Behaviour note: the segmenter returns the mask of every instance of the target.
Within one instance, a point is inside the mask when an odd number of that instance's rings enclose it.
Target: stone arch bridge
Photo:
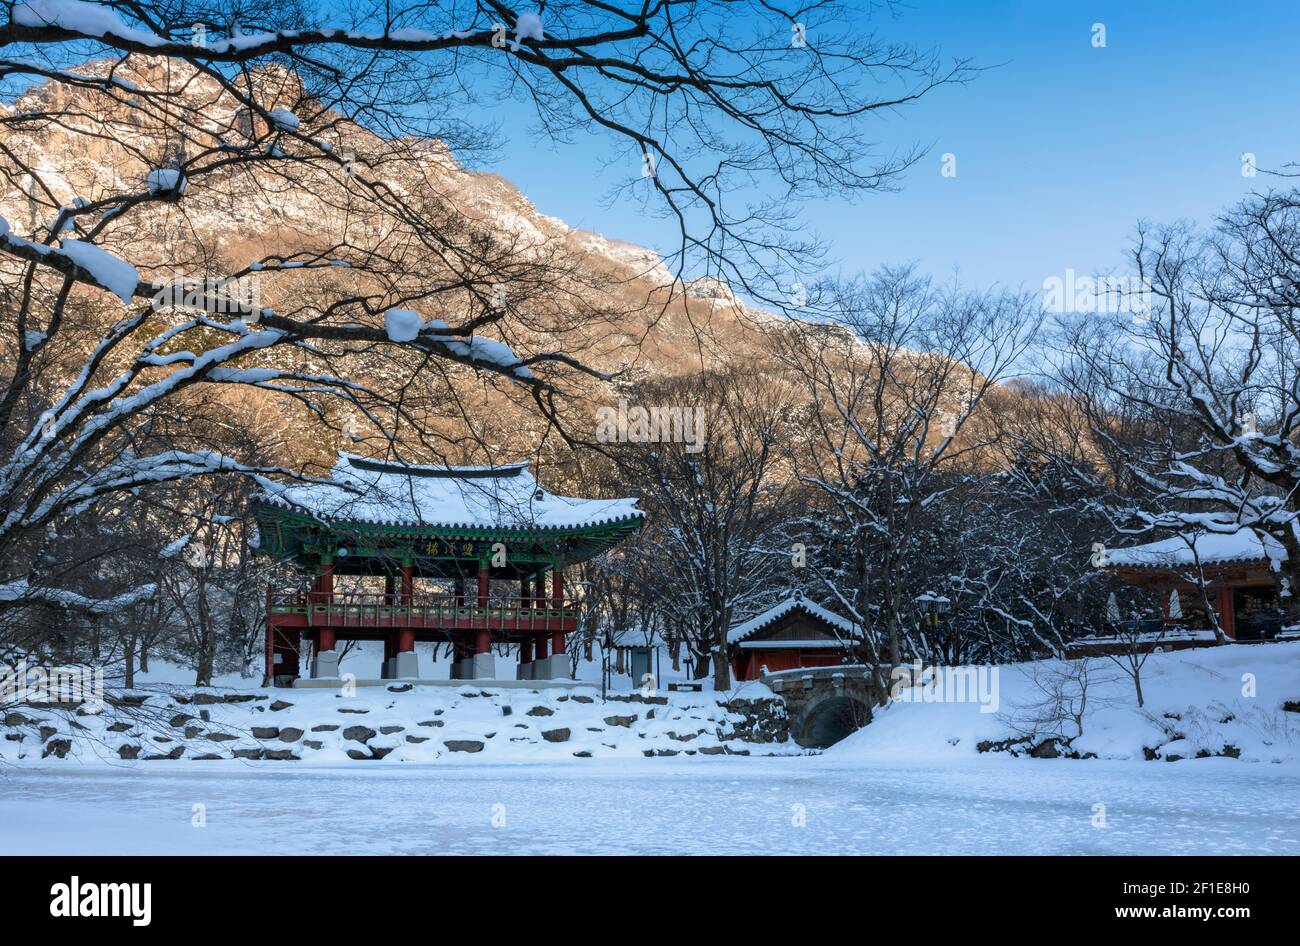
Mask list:
[[[841,665],[815,668],[801,668],[762,674],[761,680],[784,700],[789,718],[791,735],[798,744],[807,748],[826,748],[871,722],[873,707],[881,705],[883,693],[873,678],[873,668],[863,665]]]

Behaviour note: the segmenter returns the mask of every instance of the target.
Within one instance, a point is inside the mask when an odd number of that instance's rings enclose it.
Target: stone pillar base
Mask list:
[[[561,654],[548,657],[531,665],[533,669],[532,679],[543,680],[570,679],[569,662],[567,654]]]
[[[331,649],[323,651],[316,651],[313,657],[310,674],[312,678],[337,678],[339,674],[339,653],[335,650]]]
[[[420,680],[420,660],[415,651],[402,651],[393,658],[393,680]]]
[[[525,663],[520,663],[517,668],[517,675],[516,679],[523,680],[529,680],[533,679],[534,669],[534,663],[529,662]]]
[[[476,653],[469,661],[470,679],[495,679],[495,665],[494,654],[489,653]]]
[[[385,662],[383,679],[410,679],[419,677],[418,656],[413,650],[405,652],[400,652]]]

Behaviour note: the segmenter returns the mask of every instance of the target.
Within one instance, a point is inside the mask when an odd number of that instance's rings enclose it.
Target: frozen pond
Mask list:
[[[315,854],[689,853],[1032,854],[1300,853],[1300,769],[1215,759],[1183,763],[1086,762],[979,759],[952,766],[848,764],[808,757],[779,759],[599,760],[506,766],[489,764],[313,767],[279,763],[148,763],[127,768],[49,764],[0,770],[0,853],[154,853],[209,854],[289,852]],[[206,827],[194,827],[196,804],[206,816]],[[1105,827],[1094,827],[1098,805],[1104,805]]]

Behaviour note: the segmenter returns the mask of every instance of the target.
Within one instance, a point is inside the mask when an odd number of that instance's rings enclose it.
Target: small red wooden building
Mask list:
[[[731,628],[727,636],[734,678],[739,681],[756,679],[766,670],[771,672],[798,668],[831,666],[851,662],[851,648],[860,635],[852,622],[796,594],[770,609]]]
[[[1273,539],[1248,528],[1228,533],[1200,532],[1126,548],[1106,550],[1100,565],[1121,579],[1160,594],[1162,619],[1175,635],[1167,642],[1175,646],[1198,631],[1211,631],[1216,617],[1227,638],[1241,642],[1275,640],[1286,625],[1286,615],[1272,561],[1286,559],[1286,551]],[[1177,589],[1181,616],[1170,617],[1170,597]],[[1208,598],[1213,614],[1207,614],[1204,599]],[[1213,643],[1213,634],[1200,638]]]

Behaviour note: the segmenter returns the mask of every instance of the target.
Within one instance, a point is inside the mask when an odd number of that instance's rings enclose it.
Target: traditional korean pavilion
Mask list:
[[[1128,548],[1107,550],[1102,567],[1129,583],[1160,594],[1163,623],[1189,631],[1202,631],[1213,627],[1212,616],[1205,613],[1201,584],[1226,636],[1237,641],[1275,640],[1286,623],[1286,611],[1279,594],[1278,579],[1270,563],[1287,558],[1285,550],[1274,539],[1248,528],[1229,533],[1201,532],[1193,535],[1179,536]],[[1180,616],[1170,618],[1170,597],[1174,590],[1178,590]]]
[[[304,573],[304,588],[267,591],[266,678],[278,685],[296,685],[304,642],[312,644],[312,678],[338,677],[338,641],[384,641],[381,679],[419,678],[415,642],[448,642],[454,647],[453,679],[499,679],[492,644],[516,644],[520,665],[508,672],[508,679],[555,680],[570,677],[565,636],[577,629],[577,604],[565,594],[564,569],[607,550],[638,528],[644,520],[633,499],[598,500],[557,496],[540,487],[524,463],[484,467],[448,467],[406,464],[341,453],[326,482],[267,483],[250,503],[258,528],[257,551],[295,566]],[[343,590],[342,586],[373,586],[361,591]]]
[[[738,681],[757,679],[765,669],[771,672],[801,668],[833,666],[850,662],[852,646],[860,634],[852,622],[796,594],[764,612],[729,629],[728,640],[734,678]]]

